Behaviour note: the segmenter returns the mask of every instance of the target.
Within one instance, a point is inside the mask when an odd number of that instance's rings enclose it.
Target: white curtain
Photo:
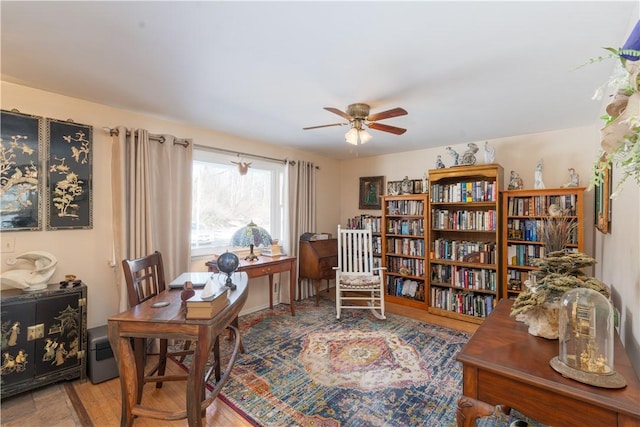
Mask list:
[[[286,169],[287,175],[286,179],[288,191],[288,200],[286,214],[285,223],[288,228],[287,241],[289,249],[289,253],[295,256],[298,255],[300,235],[306,232],[316,232],[317,223],[316,210],[316,175],[317,171],[316,167],[313,163],[306,161],[291,162],[291,165]],[[312,295],[315,290],[310,281],[305,279],[302,284],[302,294],[297,298],[306,298]]]
[[[151,139],[148,130],[118,127],[112,139],[112,199],[114,242],[114,258],[116,265],[116,283],[119,294],[119,311],[128,308],[127,291],[121,265],[121,260],[141,257],[159,250],[162,254],[167,282],[190,268],[190,251],[192,164],[193,143],[189,140],[178,140],[170,135],[154,135]]]

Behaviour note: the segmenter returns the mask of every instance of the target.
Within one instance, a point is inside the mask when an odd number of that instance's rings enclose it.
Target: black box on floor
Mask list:
[[[96,384],[119,376],[116,362],[108,338],[108,329],[107,325],[96,327],[88,330],[88,340],[89,356],[87,362],[88,375],[92,383]]]

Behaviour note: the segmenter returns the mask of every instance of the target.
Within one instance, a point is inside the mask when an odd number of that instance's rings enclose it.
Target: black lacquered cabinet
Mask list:
[[[41,291],[24,292],[18,288],[0,291],[0,312],[2,363],[0,372],[1,398],[59,381],[79,378],[84,381],[86,374],[87,319],[86,313],[87,288],[84,284],[74,287],[63,288],[58,284],[54,284]]]

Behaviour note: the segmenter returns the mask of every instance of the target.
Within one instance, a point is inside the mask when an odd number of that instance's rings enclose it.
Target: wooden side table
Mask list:
[[[243,272],[247,273],[249,279],[265,276],[269,276],[269,301],[270,309],[273,309],[273,274],[290,271],[290,305],[291,315],[294,316],[295,312],[294,302],[295,298],[296,268],[296,257],[292,256],[286,256],[270,257],[262,255],[255,261],[240,260],[240,264],[237,271]],[[218,273],[219,271],[217,267],[216,258],[205,263],[209,271]]]

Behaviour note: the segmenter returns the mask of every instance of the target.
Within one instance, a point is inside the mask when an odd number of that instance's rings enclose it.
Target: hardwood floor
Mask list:
[[[119,378],[93,385],[89,380],[83,383],[76,381],[70,384],[74,387],[70,394],[72,404],[75,400],[73,390],[81,403],[81,407],[75,405],[77,414],[69,415],[67,419],[60,419],[55,423],[48,423],[48,425],[73,426],[116,426],[120,425],[121,397]],[[162,389],[157,389],[149,383],[144,389],[143,400],[145,405],[170,411],[184,409],[184,381],[165,383]],[[477,329],[478,325],[432,315],[420,310],[388,303],[386,307],[387,312],[402,315],[429,323],[472,333]],[[206,410],[206,426],[226,426],[243,427],[252,425],[219,398]],[[188,426],[187,420],[165,422],[153,419],[141,418],[136,418],[134,425],[142,427],[169,426]],[[21,426],[33,424],[21,422],[14,417],[9,424],[2,421],[2,426]],[[24,395],[2,401],[2,411],[4,416],[6,406],[11,404],[13,399],[24,399]],[[181,368],[170,362],[167,367],[170,372],[182,373]],[[41,407],[35,409],[45,417],[53,408]],[[333,298],[331,290],[329,294],[322,292],[322,298]],[[58,387],[63,390],[58,384],[49,387]],[[154,362],[152,357],[148,363]],[[37,391],[31,394],[42,393]]]

